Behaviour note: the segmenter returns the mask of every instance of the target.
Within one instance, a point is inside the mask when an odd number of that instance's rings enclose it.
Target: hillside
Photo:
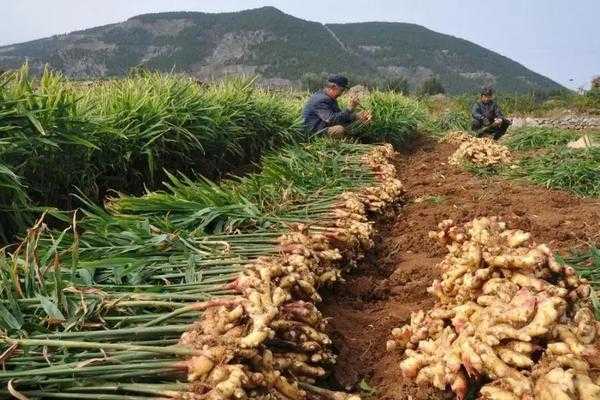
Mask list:
[[[500,90],[524,92],[534,89],[550,90],[563,88],[556,83],[507,58],[465,40],[434,32],[418,25],[399,23],[362,23],[325,25],[295,18],[270,6],[236,13],[211,14],[194,12],[177,12],[141,15],[123,22],[9,46],[0,47],[0,69],[16,68],[26,60],[34,70],[41,70],[46,63],[71,77],[85,79],[125,75],[132,67],[143,65],[151,69],[189,73],[203,80],[234,74],[259,75],[267,84],[278,85],[297,84],[307,72],[316,74],[343,72],[357,78],[382,79],[406,77],[413,87],[431,76],[438,76],[451,93],[473,90],[484,84],[493,84]]]

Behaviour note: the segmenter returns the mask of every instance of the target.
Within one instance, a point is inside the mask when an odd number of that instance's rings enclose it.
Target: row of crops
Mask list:
[[[172,399],[261,397],[300,399],[307,395],[339,396],[318,386],[335,360],[324,319],[316,308],[321,288],[341,278],[343,270],[372,245],[372,217],[397,201],[403,192],[390,161],[392,147],[353,143],[389,141],[400,147],[408,142],[426,117],[417,102],[392,93],[372,93],[362,104],[373,111],[375,122],[369,127],[355,125],[353,138],[340,142],[304,134],[299,119],[302,97],[259,91],[249,81],[235,80],[207,86],[182,77],[150,74],[90,86],[70,82],[47,70],[39,80],[28,77],[26,68],[0,77],[0,234],[5,242],[19,233],[24,239],[1,250],[0,261],[0,397],[136,400],[149,398]]]
[[[48,70],[38,80],[29,76],[27,66],[18,71],[0,75],[0,241],[6,241],[32,224],[39,210],[31,210],[36,206],[50,206],[62,209],[72,209],[82,204],[72,193],[99,203],[112,191],[135,194],[160,188],[169,175],[181,173],[195,180],[199,177],[218,178],[230,172],[240,172],[249,164],[258,160],[264,152],[285,144],[309,140],[302,130],[299,118],[304,97],[288,93],[273,94],[255,88],[252,81],[239,79],[205,86],[182,76],[146,74],[108,82],[85,84],[71,82]],[[375,112],[375,122],[368,130],[359,126],[355,127],[356,138],[368,142],[390,141],[400,145],[406,143],[426,116],[417,102],[393,93],[373,93],[363,104]]]
[[[30,230],[24,242],[0,257],[0,357],[2,364],[0,397],[11,395],[17,398],[60,398],[128,400],[154,398],[167,399],[199,398],[224,399],[264,395],[295,399],[304,398],[305,390],[323,394],[327,390],[316,387],[335,358],[325,331],[326,322],[316,308],[321,287],[340,279],[343,267],[372,245],[370,215],[384,210],[403,194],[389,160],[393,152],[389,146],[342,143],[323,139],[307,144],[289,146],[264,158],[259,172],[219,184],[172,178],[168,190],[135,197],[113,198],[106,209],[88,204],[83,213],[57,214],[71,223],[62,231],[47,227],[42,216]]]

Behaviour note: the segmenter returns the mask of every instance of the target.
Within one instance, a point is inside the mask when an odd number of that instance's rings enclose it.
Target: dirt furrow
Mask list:
[[[456,146],[424,142],[412,154],[400,156],[397,163],[398,170],[409,196],[409,201],[388,224],[379,227],[379,236],[374,250],[343,283],[326,295],[322,309],[325,315],[331,318],[330,331],[339,356],[333,377],[334,383],[345,389],[356,388],[362,380],[375,390],[372,397],[378,399],[440,399],[440,394],[426,388],[419,388],[402,378],[399,367],[400,355],[385,352],[385,344],[391,329],[408,321],[411,312],[431,307],[433,299],[425,290],[438,275],[435,265],[445,256],[445,250],[428,238],[428,232],[444,219],[466,222],[476,217],[496,215],[502,216],[509,226],[530,231],[537,242],[549,243],[555,251],[568,251],[600,236],[600,201],[579,199],[563,192],[550,190],[525,184],[494,179],[482,179],[448,166],[446,161]]]

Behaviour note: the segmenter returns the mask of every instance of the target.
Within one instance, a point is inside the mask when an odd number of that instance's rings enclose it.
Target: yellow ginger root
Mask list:
[[[510,153],[507,147],[498,143],[491,139],[485,138],[483,139],[472,137],[468,140],[464,141],[449,159],[449,164],[458,166],[468,162],[482,166],[491,166],[505,164],[509,164],[511,161]]]
[[[203,312],[200,320],[181,336],[180,345],[193,348],[199,354],[181,363],[181,368],[187,370],[188,378],[201,392],[198,397],[215,400],[253,397],[266,391],[267,397],[306,400],[308,395],[298,387],[298,382],[314,382],[325,375],[335,358],[330,349],[331,341],[325,332],[327,322],[313,304],[321,300],[318,291],[320,287],[342,279],[339,262],[345,255],[352,261],[360,257],[363,250],[373,245],[373,226],[368,217],[368,212],[379,212],[401,199],[405,190],[396,178],[396,170],[390,159],[395,155],[392,146],[375,146],[360,159],[372,171],[377,183],[358,192],[342,194],[333,205],[329,214],[320,220],[318,226],[296,225],[279,238],[279,253],[273,256],[258,258],[245,267],[239,278],[224,287],[239,294],[235,297],[197,305]],[[337,393],[338,398],[357,398]],[[423,337],[432,332],[429,328]]]
[[[533,360],[528,356],[503,346],[498,346],[493,348],[502,361],[512,366],[516,367],[520,369],[533,367],[534,363]]]
[[[242,366],[238,365],[231,365],[226,367],[224,366],[216,368],[213,372],[209,382],[214,386],[207,396],[207,399],[212,400],[224,400],[232,398],[243,398],[247,396],[242,386],[248,381],[248,377],[246,375]]]
[[[532,244],[530,234],[519,230],[510,230],[496,217],[477,219],[463,226],[457,226],[450,220],[440,222],[439,231],[429,235],[447,247],[449,255],[438,265],[443,275],[427,290],[437,298],[436,306],[430,311],[413,313],[409,324],[393,330],[388,349],[404,351],[405,358],[400,365],[404,375],[420,384],[430,384],[438,388],[452,390],[461,398],[464,389],[455,392],[454,387],[462,387],[459,375],[463,370],[471,377],[482,377],[492,381],[481,389],[479,398],[491,400],[585,400],[598,398],[598,384],[591,375],[600,365],[597,348],[598,326],[591,308],[589,283],[577,277],[573,268],[560,265],[547,245]]]
[[[479,399],[484,400],[520,400],[520,398],[510,391],[501,388],[493,385],[484,385],[480,391],[480,395]]]
[[[587,308],[580,308],[575,314],[573,320],[577,325],[575,333],[580,342],[584,344],[591,344],[596,338],[598,329],[597,322],[593,313],[591,309]]]
[[[587,375],[581,374],[575,374],[575,387],[580,400],[596,400],[600,399],[600,386],[594,383],[591,378]]]
[[[574,373],[569,370],[566,371],[561,368],[556,368],[541,376],[537,381],[535,387],[535,396],[536,400],[570,400],[574,398],[575,392]]]
[[[397,349],[414,348],[421,340],[432,337],[437,337],[442,330],[443,326],[443,321],[426,314],[422,310],[415,313],[411,314],[411,321],[410,325],[406,325],[401,328],[395,328],[392,332],[392,339],[387,342],[387,346],[388,350]]]
[[[439,141],[441,143],[460,144],[467,141],[471,141],[474,137],[470,134],[466,132],[462,131],[451,131],[453,132],[449,132],[442,137]]]
[[[530,323],[521,329],[522,332],[530,336],[540,336],[544,335],[550,331],[552,327],[564,313],[566,306],[566,302],[562,299],[558,297],[548,297],[539,295],[538,298],[538,303],[535,315]]]

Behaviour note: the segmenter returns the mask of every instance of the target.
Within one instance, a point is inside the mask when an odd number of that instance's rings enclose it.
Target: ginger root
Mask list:
[[[598,400],[599,387],[590,374],[598,361],[597,338],[598,326],[591,308],[589,283],[578,278],[574,270],[558,263],[548,246],[531,243],[531,234],[520,230],[510,230],[496,217],[476,219],[460,227],[448,220],[439,224],[439,231],[429,235],[447,247],[448,255],[439,264],[442,274],[441,280],[435,280],[429,290],[438,300],[432,310],[414,312],[409,323],[393,330],[387,350],[404,352],[401,369],[406,378],[413,379],[419,384],[429,384],[441,390],[450,389],[461,399],[468,387],[462,383],[463,372],[472,377],[490,380],[480,391],[480,398],[490,400]]]

